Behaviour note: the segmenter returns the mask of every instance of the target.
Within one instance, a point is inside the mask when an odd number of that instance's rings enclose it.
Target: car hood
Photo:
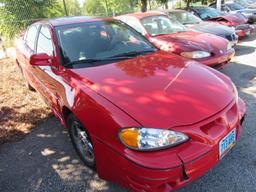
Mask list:
[[[71,69],[83,84],[89,87],[101,95],[127,113],[139,122],[142,126],[149,127],[168,128],[183,125],[188,125],[202,120],[215,114],[227,106],[233,99],[233,92],[230,84],[225,82],[227,78],[218,72],[198,64],[194,61],[188,61],[178,56],[160,51],[155,53],[127,60],[95,67],[75,69]]]
[[[190,24],[185,26],[188,26],[190,28],[201,32],[214,34],[217,35],[227,35],[234,34],[235,32],[235,30],[231,28],[224,25],[216,24],[216,23],[214,24],[210,22],[200,22],[202,23],[192,25]]]
[[[234,14],[228,14],[230,15],[221,16],[207,19],[208,21],[212,21],[219,22],[222,24],[225,24],[225,22],[230,22],[231,26],[235,26],[239,25],[244,24],[246,23],[244,19],[241,18]]]
[[[256,9],[243,9],[239,10],[236,10],[236,12],[241,13],[256,13]]]
[[[178,53],[182,51],[190,51],[201,50],[216,53],[221,50],[224,52],[228,51],[227,50],[227,43],[229,42],[222,38],[208,33],[204,33],[193,31],[185,31],[187,32],[171,33],[173,34],[163,35],[152,38],[151,42],[152,42],[159,48],[160,48],[168,43],[171,48],[175,51],[172,52]]]

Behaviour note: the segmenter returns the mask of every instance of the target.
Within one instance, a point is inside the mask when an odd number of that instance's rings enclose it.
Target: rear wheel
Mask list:
[[[72,114],[70,114],[67,119],[67,123],[69,130],[69,132],[73,145],[81,159],[87,166],[93,169],[95,169],[95,167],[96,163],[94,154],[93,145],[91,141],[90,137],[88,133],[84,127],[76,117]]]

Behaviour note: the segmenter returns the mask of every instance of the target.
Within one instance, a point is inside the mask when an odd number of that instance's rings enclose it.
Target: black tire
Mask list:
[[[88,132],[78,119],[72,114],[70,114],[67,119],[67,124],[69,132],[70,137],[73,145],[75,149],[79,156],[86,166],[90,167],[91,169],[95,170],[96,164],[96,162],[92,143]]]

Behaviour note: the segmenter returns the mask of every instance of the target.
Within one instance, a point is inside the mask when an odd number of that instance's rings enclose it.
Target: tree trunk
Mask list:
[[[147,0],[141,0],[141,12],[146,12],[147,10]]]
[[[191,0],[186,0],[186,8],[189,8]]]
[[[168,0],[165,4],[165,9],[168,10],[169,9],[168,4]]]

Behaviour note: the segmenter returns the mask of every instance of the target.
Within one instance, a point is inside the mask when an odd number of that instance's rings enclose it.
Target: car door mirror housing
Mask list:
[[[30,64],[33,66],[50,66],[52,63],[52,56],[47,55],[49,54],[43,53],[38,53],[40,54],[35,54],[31,55],[30,60]]]

